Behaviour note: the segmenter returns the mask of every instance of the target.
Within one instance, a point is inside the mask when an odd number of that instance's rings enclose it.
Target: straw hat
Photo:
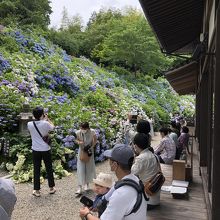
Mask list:
[[[99,174],[96,179],[93,179],[93,182],[98,185],[105,187],[111,188],[113,184],[113,179],[111,174],[102,173],[103,172],[99,173]]]

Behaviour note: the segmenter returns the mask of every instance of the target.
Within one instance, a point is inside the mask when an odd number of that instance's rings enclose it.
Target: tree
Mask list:
[[[70,21],[69,19],[68,12],[65,6],[63,8],[62,14],[61,25],[60,29],[63,30],[67,29],[69,25]]]
[[[15,23],[17,21],[17,17],[15,16],[16,12],[16,1],[4,0],[0,0],[0,20],[1,24],[6,25],[10,24],[11,23]]]
[[[112,29],[108,33],[108,34],[99,44],[95,46],[91,53],[92,58],[106,65],[118,65],[130,70],[135,73],[138,71],[140,71],[146,74],[152,73],[151,74],[155,73],[158,68],[170,61],[160,53],[160,49],[152,32],[150,28],[142,14],[138,11],[130,9],[119,19],[112,19],[111,24]]]
[[[32,25],[39,26],[45,28],[49,25],[50,21],[50,15],[52,12],[50,5],[50,1],[46,0],[12,0],[0,0],[0,19],[2,24],[7,25],[11,23],[17,23],[20,25]]]
[[[119,10],[108,9],[108,10],[101,9],[99,12],[93,12],[90,18],[86,28],[85,30],[83,46],[82,50],[85,56],[90,57],[93,49],[102,42],[109,33],[113,27],[112,28],[112,23],[111,21],[115,19],[116,20],[121,18],[122,16],[121,11]]]
[[[52,12],[51,6],[50,5],[50,1],[46,0],[19,0],[17,8],[18,8],[17,12],[19,19],[19,23],[24,24],[30,24],[40,26],[44,28],[48,26],[50,23],[50,15]]]

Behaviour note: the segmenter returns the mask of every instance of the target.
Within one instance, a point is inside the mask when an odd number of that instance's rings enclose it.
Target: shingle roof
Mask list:
[[[177,52],[183,47],[185,52],[193,52],[194,48],[199,41],[199,37],[201,32],[202,27],[203,11],[204,0],[139,0],[144,12],[147,19],[155,33],[158,40],[163,51],[168,53]]]
[[[190,63],[173,70],[166,73],[165,76],[171,85],[177,93],[181,95],[190,94],[194,94],[196,93],[197,83],[197,79],[198,71],[199,71],[197,62],[194,61]]]

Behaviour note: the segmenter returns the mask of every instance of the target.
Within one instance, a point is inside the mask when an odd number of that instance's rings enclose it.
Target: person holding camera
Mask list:
[[[80,126],[80,131],[79,129],[76,133],[76,137],[77,135],[76,141],[79,146],[79,149],[77,159],[77,170],[78,186],[79,186],[76,192],[76,196],[77,195],[81,194],[85,189],[85,191],[89,189],[89,183],[91,183],[96,176],[95,167],[94,152],[94,148],[97,142],[97,138],[94,129],[91,129],[88,122],[82,122]]]
[[[133,152],[131,148],[123,144],[116,144],[113,149],[105,151],[104,154],[109,160],[109,164],[111,169],[115,174],[118,180],[114,186],[109,191],[104,197],[108,201],[107,206],[105,210],[99,218],[94,216],[90,211],[89,207],[84,207],[80,209],[79,213],[81,218],[85,218],[88,220],[124,220],[147,220],[147,206],[146,199],[144,195],[143,187],[138,177],[131,173],[131,168],[133,163],[134,157]]]
[[[49,188],[50,188],[49,192],[50,194],[54,194],[56,192],[54,179],[53,172],[51,154],[51,148],[48,143],[44,140],[44,137],[47,137],[50,131],[54,130],[54,126],[53,124],[48,117],[47,114],[44,113],[44,109],[41,107],[37,107],[33,109],[33,115],[36,120],[34,121],[28,122],[27,126],[31,136],[32,142],[32,154],[33,158],[34,178],[34,188],[33,195],[37,197],[40,197],[40,175],[41,161],[43,160],[44,162],[47,174]]]

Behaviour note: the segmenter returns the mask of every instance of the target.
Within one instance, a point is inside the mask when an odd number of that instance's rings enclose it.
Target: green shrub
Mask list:
[[[0,47],[5,49],[5,51],[12,52],[17,52],[19,51],[19,47],[15,40],[15,39],[12,38],[6,35],[2,34],[0,34]]]
[[[91,107],[107,109],[111,108],[113,104],[112,105],[112,101],[105,95],[101,89],[98,89],[98,90],[94,92],[90,92],[84,96],[83,101],[84,99],[84,103],[88,106],[92,106]]]
[[[115,72],[120,75],[127,75],[128,76],[132,74],[126,69],[122,67],[118,66],[113,66],[112,68],[111,66],[111,70]]]

